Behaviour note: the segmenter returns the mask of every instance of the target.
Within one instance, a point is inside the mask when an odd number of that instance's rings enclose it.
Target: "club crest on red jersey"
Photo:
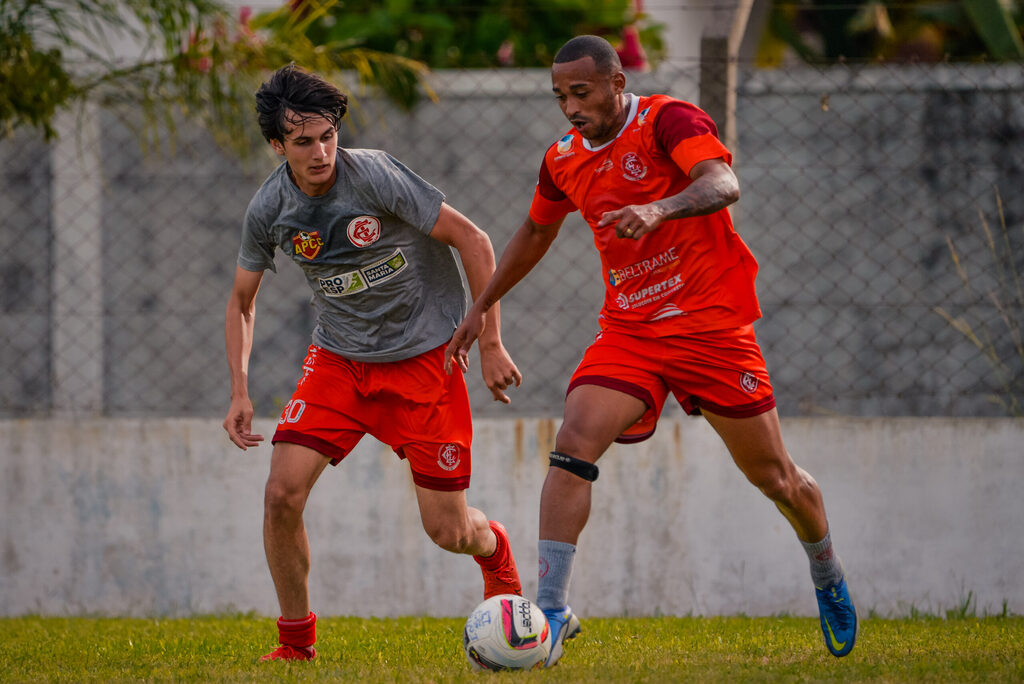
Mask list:
[[[314,259],[319,253],[324,243],[319,234],[319,231],[314,231],[308,232],[299,230],[298,234],[292,237],[292,241],[294,246],[295,254],[303,257],[308,260]]]
[[[357,247],[365,247],[375,242],[380,238],[381,232],[381,225],[378,218],[370,216],[361,216],[350,221],[347,227],[347,235],[351,243]]]
[[[572,134],[567,134],[559,140],[556,146],[557,153],[564,154],[571,150],[573,145],[573,138]]]
[[[621,159],[621,167],[624,179],[635,181],[641,181],[646,175],[648,168],[645,162],[634,152],[627,152]]]
[[[441,446],[438,452],[438,465],[443,469],[447,471],[454,471],[459,465],[461,460],[460,455],[460,449],[458,445],[453,443],[449,443]]]
[[[745,372],[740,375],[740,386],[746,393],[753,393],[758,389],[759,382],[756,376],[749,372]]]

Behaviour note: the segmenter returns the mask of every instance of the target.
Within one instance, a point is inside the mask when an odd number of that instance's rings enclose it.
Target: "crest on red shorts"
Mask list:
[[[753,393],[757,390],[759,382],[756,376],[748,372],[743,372],[740,377],[740,385],[743,390],[748,393]]]
[[[460,450],[459,446],[453,443],[449,443],[441,446],[438,452],[438,465],[443,469],[447,471],[453,471],[460,465]]]

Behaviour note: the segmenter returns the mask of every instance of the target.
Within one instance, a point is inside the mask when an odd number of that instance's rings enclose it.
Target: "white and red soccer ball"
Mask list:
[[[551,633],[546,619],[541,609],[524,597],[510,594],[503,594],[486,599],[476,607],[467,619],[463,635],[463,643],[466,655],[474,670],[522,670],[542,667],[550,652],[551,644]]]

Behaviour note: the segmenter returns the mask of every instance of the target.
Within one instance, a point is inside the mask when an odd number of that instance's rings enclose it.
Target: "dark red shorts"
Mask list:
[[[407,360],[390,363],[367,363],[348,360],[312,344],[303,363],[303,376],[281,415],[273,441],[299,444],[325,454],[335,466],[350,452],[365,434],[369,434],[392,448],[399,457],[408,460],[415,484],[433,490],[456,491],[468,488],[471,471],[472,422],[467,389],[462,372],[446,374],[443,367],[445,345]]]
[[[585,353],[570,382],[567,394],[577,386],[587,384],[610,388],[636,397],[647,403],[648,409],[641,419],[618,437],[616,442],[627,443],[643,441],[652,435],[670,390],[688,414],[698,414],[702,407],[714,414],[736,418],[758,415],[774,408],[775,402],[766,367],[751,324],[737,329],[664,337],[641,337],[614,331],[602,331]]]

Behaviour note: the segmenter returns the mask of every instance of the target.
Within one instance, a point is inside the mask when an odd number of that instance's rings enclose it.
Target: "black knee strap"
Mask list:
[[[552,451],[550,457],[550,465],[556,467],[563,469],[581,478],[590,482],[596,481],[599,474],[599,469],[596,465],[560,452]]]

